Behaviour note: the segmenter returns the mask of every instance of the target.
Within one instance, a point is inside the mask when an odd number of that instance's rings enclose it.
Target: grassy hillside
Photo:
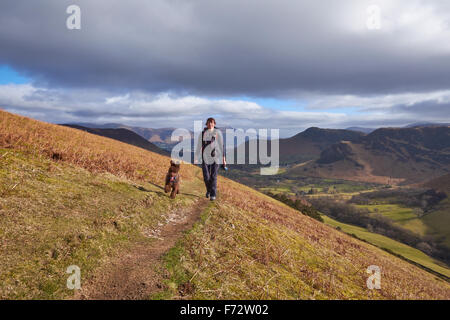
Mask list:
[[[348,234],[352,234],[380,248],[389,250],[423,266],[450,278],[450,269],[444,266],[440,262],[435,260],[419,250],[394,240],[382,235],[371,232],[364,228],[359,227],[339,222],[327,216],[323,215],[325,223],[334,227],[339,227],[344,232]]]
[[[74,293],[65,287],[67,265],[76,264],[82,269],[82,286],[102,270],[107,270],[116,257],[130,255],[134,244],[141,243],[151,248],[159,243],[154,231],[161,222],[169,220],[172,212],[197,207],[204,194],[200,168],[187,164],[182,166],[182,193],[173,201],[160,191],[170,158],[122,143],[70,128],[48,124],[0,111],[0,258],[2,265],[0,272],[0,298],[71,298]],[[180,238],[179,242],[154,267],[160,285],[147,298],[188,298],[353,299],[450,299],[450,284],[419,268],[370,245],[342,233],[258,192],[220,176],[218,200],[205,207],[200,219],[191,231]],[[368,290],[366,286],[366,267],[375,264],[382,268],[382,290]]]
[[[0,274],[0,298],[40,298],[44,299],[67,297],[71,292],[64,287],[67,276],[64,269],[74,264],[81,268],[83,275],[90,275],[100,264],[108,262],[108,257],[116,254],[122,249],[137,241],[152,241],[148,236],[148,230],[153,230],[171,211],[184,206],[194,205],[196,198],[191,196],[180,197],[175,201],[170,201],[160,188],[148,183],[135,183],[125,178],[106,173],[93,173],[81,168],[64,163],[36,157],[26,153],[9,149],[0,149],[0,259],[2,263]]]
[[[440,202],[432,211],[422,218],[422,219],[427,226],[429,226],[429,234],[439,236],[444,236],[444,243],[450,248],[450,183],[450,174],[447,174],[440,177],[431,180],[423,184],[424,187],[431,188],[436,189],[434,190],[445,192],[447,196],[447,198]]]
[[[404,188],[387,189],[381,192],[366,193],[361,197],[367,199],[366,203],[357,202],[360,208],[366,208],[375,214],[381,214],[398,225],[422,236],[430,236],[436,239],[436,241],[450,247],[450,176],[448,174],[431,180],[423,184]]]
[[[133,132],[142,137],[146,140],[164,150],[170,151],[171,149],[177,142],[171,141],[171,136],[175,128],[148,128],[129,126],[117,123],[96,124],[94,123],[83,123],[72,123],[68,126],[80,126],[92,129],[125,129]]]
[[[427,232],[427,226],[423,222],[419,216],[415,213],[413,208],[411,208],[396,204],[378,204],[374,205],[359,205],[356,207],[363,208],[367,208],[370,212],[380,214],[396,223],[404,228],[408,229],[418,234],[424,236]]]
[[[445,192],[450,196],[450,174],[445,174],[447,175],[444,175],[426,182],[423,185],[426,187],[435,189],[440,191]]]
[[[63,124],[66,126],[81,130],[98,135],[110,138],[130,144],[157,153],[168,156],[170,156],[170,152],[162,149],[150,142],[134,132],[124,128],[90,128],[77,125]]]
[[[171,272],[171,282],[178,284],[190,281],[195,289],[193,293],[186,295],[190,298],[257,299],[265,298],[270,299],[369,299],[373,298],[386,299],[424,297],[422,290],[428,285],[410,282],[430,275],[423,273],[411,265],[379,249],[355,239],[286,207],[257,192],[245,187],[240,187],[240,193],[245,190],[246,200],[244,204],[237,195],[236,184],[229,181],[221,181],[222,199],[212,211],[204,214],[203,219],[168,256],[167,263]],[[372,264],[380,266],[383,270],[383,287],[382,291],[372,292],[365,287],[366,267]],[[444,297],[449,298],[448,283],[432,278],[446,287]]]

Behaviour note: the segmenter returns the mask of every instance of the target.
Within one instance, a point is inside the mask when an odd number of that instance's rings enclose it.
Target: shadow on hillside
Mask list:
[[[148,192],[155,193],[160,195],[164,195],[164,188],[156,184],[149,182],[148,183],[153,185],[158,188],[162,190],[163,191],[157,191],[146,189],[145,187],[137,185],[134,185],[132,186],[139,190],[144,192]]]
[[[162,190],[163,191],[157,191],[149,190],[142,186],[133,185],[135,188],[141,191],[146,192],[152,192],[161,195],[166,195],[165,191],[164,193],[164,188],[161,186],[151,182],[147,182],[150,184]],[[201,198],[200,196],[193,194],[180,191],[180,195],[193,196],[191,197]]]
[[[194,194],[188,193],[180,192],[181,195],[185,195],[194,197],[198,198],[202,198],[199,196]]]

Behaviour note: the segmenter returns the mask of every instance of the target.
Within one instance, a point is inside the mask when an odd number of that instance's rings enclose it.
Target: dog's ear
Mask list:
[[[170,162],[171,165],[175,165],[175,163],[172,159]]]

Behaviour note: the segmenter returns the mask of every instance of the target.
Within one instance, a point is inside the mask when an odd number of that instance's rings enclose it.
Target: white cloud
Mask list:
[[[348,108],[358,108],[362,110],[369,109],[377,109],[382,110],[391,108],[397,105],[402,105],[409,106],[428,101],[434,101],[438,104],[445,104],[450,102],[450,90],[439,91],[420,93],[407,93],[369,96],[343,95],[329,95],[315,96],[311,95],[307,97],[311,103],[306,106],[310,109],[325,109]]]
[[[442,111],[438,118],[435,113],[427,115],[427,110],[419,106],[426,102],[432,102],[435,109],[440,106],[449,109],[450,101],[450,90],[427,93],[416,93],[367,97],[350,95],[308,96],[309,104],[307,110],[281,110],[264,107],[254,102],[241,100],[215,99],[193,96],[177,96],[169,93],[151,94],[140,91],[133,91],[119,95],[99,90],[48,89],[35,87],[29,84],[23,85],[19,84],[0,85],[0,107],[13,112],[46,121],[58,123],[76,122],[117,123],[147,127],[174,127],[191,128],[194,120],[203,120],[210,116],[214,116],[218,120],[219,126],[231,126],[237,128],[279,128],[283,137],[283,130],[292,134],[311,126],[341,128],[357,125],[364,125],[373,127],[399,125],[415,122],[419,119],[423,121],[450,122],[450,119],[445,119],[447,112]],[[353,107],[358,107],[359,112],[349,113],[345,110],[339,111],[339,108]]]
[[[108,106],[110,104],[114,104],[120,102],[125,102],[129,100],[130,96],[129,94],[125,94],[127,95],[120,96],[116,96],[108,98],[107,97],[105,102]]]

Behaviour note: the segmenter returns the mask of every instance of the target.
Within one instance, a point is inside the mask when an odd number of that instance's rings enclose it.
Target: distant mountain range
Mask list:
[[[113,131],[104,131],[107,129],[125,129],[133,132],[159,148],[165,150],[170,153],[174,145],[178,144],[178,141],[172,141],[171,138],[173,132],[177,128],[166,127],[168,128],[146,128],[142,127],[130,126],[125,125],[116,123],[96,124],[92,123],[72,123],[68,124],[62,124],[64,125],[74,127],[81,127],[85,129],[100,129],[99,131],[94,130],[90,133],[98,134],[102,132],[109,135],[113,133]],[[226,144],[226,140],[225,129],[233,129],[229,127],[217,127],[222,133],[224,137],[224,144]],[[192,139],[194,133],[190,131]],[[238,140],[235,137],[235,146]],[[246,137],[244,141],[248,141],[248,137]],[[138,140],[136,139],[130,139],[133,140]],[[122,141],[124,140],[116,139]]]
[[[450,126],[433,126],[406,128],[380,128],[370,134],[351,141],[341,141],[322,151],[319,158],[307,164],[295,166],[288,171],[292,174],[329,178],[335,178],[392,184],[397,183],[418,183],[450,172]]]
[[[427,127],[433,127],[446,126],[450,126],[450,123],[442,123],[424,122],[419,122],[415,123],[405,126],[405,128],[410,128]]]
[[[391,184],[402,183],[418,183],[450,173],[450,128],[447,123],[440,124],[432,123],[415,123],[403,128],[381,128],[377,129],[354,127],[347,129],[324,129],[313,127],[308,129],[289,138],[279,139],[280,164],[289,166],[287,173],[293,176],[310,176],[328,178],[334,178]],[[78,125],[68,125],[93,133],[143,147],[143,148],[167,155],[176,142],[169,141],[174,128],[165,128],[157,129],[134,127],[130,127],[114,123],[101,125],[97,125],[85,123],[84,125],[98,128],[90,128]],[[249,144],[248,137],[246,137],[245,147],[248,160]],[[270,155],[270,142],[267,149]],[[372,130],[369,134],[362,132]],[[236,147],[233,152],[238,152]]]
[[[62,124],[65,126],[85,131],[94,134],[101,136],[106,137],[113,139],[136,146],[156,153],[168,156],[170,153],[166,150],[160,148],[147,140],[140,135],[128,129],[122,128],[106,128],[108,127],[100,128],[90,128],[74,124]]]
[[[442,123],[424,122],[417,122],[404,126],[404,128],[409,128],[428,127],[449,126],[450,126],[450,123]],[[364,134],[368,134],[380,128],[372,128],[353,126],[355,127],[350,127],[345,129],[347,130],[356,131],[366,133]]]
[[[280,139],[279,143],[280,149],[280,163],[293,163],[301,161],[301,162],[311,160],[319,157],[322,151],[334,144],[343,140],[348,141],[355,141],[365,135],[361,132],[339,129],[323,129],[315,127],[312,127],[292,137],[284,139]]]
[[[350,141],[355,141],[364,136],[364,133],[360,132],[341,129],[323,129],[315,127],[312,127],[292,137],[279,139],[279,150],[280,164],[283,165],[300,163],[319,158],[322,151],[323,151],[332,145],[343,140]],[[249,142],[245,142],[246,158],[248,160],[249,150]],[[271,145],[269,142],[267,145],[268,154],[271,154]],[[238,149],[235,147],[235,160]],[[259,150],[259,143],[257,143],[257,150]]]
[[[134,132],[142,137],[160,148],[170,152],[171,148],[178,142],[171,142],[171,135],[175,128],[156,128],[158,129],[140,127],[134,126],[129,126],[117,123],[96,124],[94,123],[71,123],[65,125],[74,126],[79,126],[87,128],[104,129],[117,129],[121,128],[129,130]]]
[[[362,132],[366,134],[369,134],[375,130],[376,130],[376,128],[372,128],[358,127],[350,127],[345,129],[346,130],[354,131],[358,132]]]

